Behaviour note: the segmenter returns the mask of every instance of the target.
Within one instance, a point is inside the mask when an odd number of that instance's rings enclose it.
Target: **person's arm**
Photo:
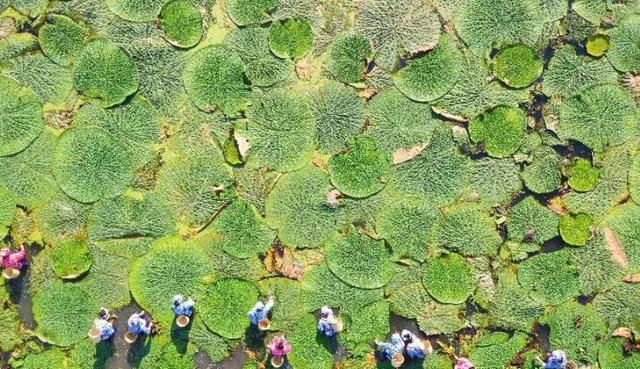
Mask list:
[[[275,301],[273,297],[271,296],[269,299],[269,300],[265,306],[264,307],[264,308],[267,313],[272,309],[275,303]]]

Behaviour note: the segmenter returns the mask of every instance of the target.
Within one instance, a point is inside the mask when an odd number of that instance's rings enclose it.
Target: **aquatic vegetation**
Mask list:
[[[423,360],[405,360],[402,369],[453,369],[457,357],[469,357],[477,369],[534,369],[547,350],[564,350],[580,368],[635,369],[638,364],[640,253],[640,81],[639,0],[0,0],[0,246],[5,277],[15,276],[9,256],[25,246],[27,260],[16,279],[0,279],[0,367],[30,369],[193,369],[207,366],[252,369],[271,367],[266,342],[283,335],[293,346],[284,363],[294,369],[390,369],[378,354],[376,342],[406,328],[421,339],[428,337],[434,352]],[[95,344],[87,336],[102,307],[117,316],[114,339]],[[122,345],[129,314],[143,310],[154,323],[154,333]],[[344,325],[338,335],[328,339],[318,328],[318,309],[329,306]],[[268,330],[252,326],[248,311],[273,298]],[[195,300],[194,314],[184,328],[172,306],[176,294]]]

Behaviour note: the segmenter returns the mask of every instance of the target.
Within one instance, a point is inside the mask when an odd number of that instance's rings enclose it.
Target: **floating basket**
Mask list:
[[[125,335],[125,340],[128,344],[132,344],[133,343],[137,340],[138,336],[138,335],[131,332],[127,332]]]
[[[11,268],[7,268],[3,270],[2,274],[5,279],[9,280],[17,278],[20,276],[20,271],[17,269]]]
[[[260,320],[258,324],[258,329],[262,331],[265,331],[270,329],[271,324],[269,319],[265,318],[261,320]]]
[[[190,321],[190,319],[188,316],[184,315],[181,315],[177,317],[176,321],[176,325],[181,328],[183,328],[189,325]]]
[[[284,357],[280,356],[272,356],[271,361],[271,365],[275,368],[280,368],[284,363]]]
[[[337,318],[332,324],[334,331],[338,333],[343,331],[344,327],[343,321],[341,319]]]
[[[403,355],[404,354],[399,353],[398,354],[394,354],[392,357],[391,364],[394,368],[398,368],[404,363],[405,359]]]
[[[88,332],[88,336],[92,342],[96,344],[100,342],[101,340],[101,333],[98,329],[94,328]]]

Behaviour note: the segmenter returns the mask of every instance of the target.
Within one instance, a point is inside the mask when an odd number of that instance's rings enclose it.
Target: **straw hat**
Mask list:
[[[270,320],[266,318],[260,320],[258,325],[258,329],[262,331],[265,331],[270,329]]]
[[[181,315],[177,317],[176,322],[177,326],[181,328],[183,328],[189,325],[190,321],[190,319],[188,316],[184,315]]]

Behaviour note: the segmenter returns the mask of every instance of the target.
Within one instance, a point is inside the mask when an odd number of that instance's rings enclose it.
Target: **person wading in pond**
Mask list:
[[[101,341],[105,341],[111,339],[115,333],[115,329],[114,324],[116,317],[110,314],[106,308],[101,308],[99,313],[99,317],[94,320],[94,328],[89,332],[89,336],[91,340],[95,343],[99,343]]]
[[[257,302],[251,311],[248,312],[248,316],[252,324],[257,327],[261,330],[268,330],[270,326],[270,321],[268,317],[269,313],[273,307],[275,302],[273,297],[270,297],[267,303],[265,304],[260,301]]]
[[[177,317],[176,320],[176,324],[181,328],[185,327],[189,324],[192,317],[194,313],[195,302],[190,298],[186,300],[182,295],[177,295],[173,297],[173,310]]]
[[[321,307],[321,315],[318,324],[318,330],[326,336],[329,337],[333,337],[343,329],[343,325],[339,318],[335,317],[333,310],[326,306]]]
[[[271,362],[272,366],[277,368],[282,366],[285,357],[291,352],[292,348],[290,344],[284,336],[277,336],[272,339],[267,346],[272,356]]]
[[[23,245],[21,245],[20,250],[16,252],[12,252],[10,248],[3,248],[0,252],[0,263],[4,269],[2,275],[7,279],[13,279],[19,277],[21,271],[25,264],[27,256],[26,251]]]
[[[376,340],[375,343],[379,350],[384,360],[391,361],[392,366],[397,368],[404,362],[404,358],[403,353],[405,346],[404,342],[401,337],[398,333],[392,334],[390,342],[381,342]]]
[[[575,364],[569,361],[565,352],[561,350],[555,350],[547,355],[547,359],[545,363],[539,358],[536,360],[541,367],[545,369],[572,369],[577,368]]]
[[[427,355],[431,354],[433,351],[432,347],[429,341],[424,341],[420,339],[415,335],[409,331],[404,329],[401,334],[403,340],[405,344],[405,350],[409,358],[414,360],[418,360],[425,359]]]
[[[474,365],[473,365],[469,359],[462,357],[456,357],[456,363],[454,367],[454,369],[475,369]]]
[[[127,322],[128,331],[125,339],[130,343],[136,340],[139,335],[143,334],[148,336],[152,334],[153,332],[154,323],[151,321],[144,318],[146,312],[142,311],[141,312],[135,313],[130,316]]]

